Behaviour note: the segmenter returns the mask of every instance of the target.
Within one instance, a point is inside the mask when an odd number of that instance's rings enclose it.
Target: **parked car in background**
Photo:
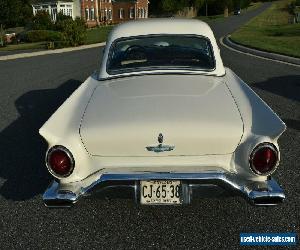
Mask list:
[[[234,15],[240,15],[241,13],[241,9],[235,9],[234,11]]]
[[[6,33],[5,36],[6,43],[9,44],[13,42],[13,39],[17,38],[16,37],[16,33],[12,32],[14,33]]]
[[[153,19],[149,20],[128,22],[115,27],[110,35],[105,48],[99,72],[92,75],[76,90],[39,130],[40,134],[48,143],[49,147],[46,153],[46,166],[54,179],[42,197],[47,207],[69,207],[81,198],[104,188],[120,186],[132,189],[137,202],[145,205],[160,204],[189,204],[198,191],[205,192],[214,189],[241,195],[254,205],[275,205],[283,201],[285,197],[284,192],[272,176],[279,164],[280,154],[278,139],[287,128],[280,118],[231,69],[224,67],[216,40],[210,27],[205,23],[197,20],[177,19]]]

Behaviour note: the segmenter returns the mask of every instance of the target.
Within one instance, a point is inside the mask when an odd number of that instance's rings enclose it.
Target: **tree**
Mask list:
[[[4,33],[3,26],[4,25],[0,24],[0,47],[3,47],[5,45],[4,41],[5,41],[4,37]]]
[[[233,1],[231,0],[222,0],[222,4],[224,9],[224,17],[228,17],[229,15],[229,10],[232,9],[233,5]]]
[[[84,44],[86,37],[86,27],[85,23],[82,19],[78,18],[77,17],[74,21],[72,18],[68,18],[60,21],[59,26],[57,26],[57,29],[62,32],[63,36],[63,39],[66,45],[71,46],[76,46]]]
[[[181,9],[180,4],[183,1],[179,0],[180,1],[172,0],[162,0],[162,6],[163,10],[167,12],[168,13],[175,13],[179,10]]]
[[[193,1],[189,1],[189,6],[193,6],[194,7],[198,10],[199,9],[204,5],[205,1],[206,0],[191,0]]]
[[[46,11],[38,11],[34,17],[33,16],[32,23],[32,27],[30,27],[34,30],[51,30],[53,28],[53,24],[50,16],[48,12]]]
[[[202,6],[205,2],[205,0],[162,0],[162,9],[169,13],[175,13],[179,11],[179,10],[183,10],[184,7],[193,7],[197,12],[198,10],[198,9],[202,7]]]
[[[6,28],[19,26],[23,26],[31,19],[33,14],[32,12],[32,8],[29,0],[0,0],[0,23],[4,25]]]
[[[55,29],[61,31],[63,30],[65,25],[66,25],[66,22],[64,21],[69,20],[73,21],[72,17],[65,15],[61,12],[60,11],[57,15],[55,25]]]

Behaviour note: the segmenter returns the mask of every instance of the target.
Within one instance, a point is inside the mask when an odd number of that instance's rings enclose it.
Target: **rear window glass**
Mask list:
[[[111,46],[107,66],[107,72],[110,74],[117,74],[130,72],[163,69],[191,69],[212,71],[215,67],[215,62],[211,44],[207,38],[198,36],[166,35],[158,35],[154,36],[144,36],[129,38],[124,38],[116,40]]]

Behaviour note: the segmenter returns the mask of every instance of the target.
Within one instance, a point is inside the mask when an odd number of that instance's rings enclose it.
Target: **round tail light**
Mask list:
[[[262,143],[255,147],[251,154],[250,159],[250,166],[254,173],[261,175],[267,175],[271,173],[275,168],[277,165],[279,159],[278,158],[278,152],[276,148],[273,144],[267,143]]]
[[[54,176],[59,177],[68,177],[73,172],[74,166],[75,164],[74,159],[70,151],[66,148],[62,146],[53,146],[48,152],[46,159],[46,163],[49,170]]]

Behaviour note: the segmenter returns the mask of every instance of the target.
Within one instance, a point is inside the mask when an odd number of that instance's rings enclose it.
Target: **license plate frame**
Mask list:
[[[181,180],[140,180],[139,183],[139,200],[141,205],[182,205],[184,202],[183,188],[183,184]],[[152,189],[151,186],[149,186],[152,185]]]

